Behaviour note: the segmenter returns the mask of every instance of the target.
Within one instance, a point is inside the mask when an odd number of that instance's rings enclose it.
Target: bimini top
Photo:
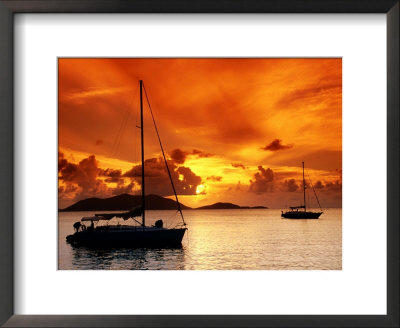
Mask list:
[[[94,214],[96,215],[94,216],[88,217],[84,217],[80,220],[83,221],[92,221],[109,220],[115,217],[120,218],[124,218],[122,219],[126,220],[130,218],[137,217],[142,215],[143,211],[142,206],[134,208],[133,209],[127,212],[109,213]]]
[[[108,220],[110,219],[98,216],[92,216],[90,217],[82,217],[81,221],[97,221],[104,220]]]
[[[305,208],[305,207],[303,204],[302,206],[298,206],[290,207],[289,208],[293,210],[294,209]]]

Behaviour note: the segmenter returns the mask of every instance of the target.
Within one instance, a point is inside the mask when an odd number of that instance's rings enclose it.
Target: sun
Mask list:
[[[196,194],[200,194],[204,193],[205,189],[205,185],[201,184],[197,186],[196,190]]]

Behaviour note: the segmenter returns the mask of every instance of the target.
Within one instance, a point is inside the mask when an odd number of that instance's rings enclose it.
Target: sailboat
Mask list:
[[[75,233],[66,237],[67,242],[73,245],[81,245],[95,247],[177,247],[181,246],[182,239],[187,229],[186,225],[176,191],[168,165],[154,118],[142,80],[139,81],[140,93],[140,117],[141,143],[141,205],[126,212],[110,213],[98,213],[93,216],[80,218],[82,219],[74,223]],[[164,227],[163,220],[157,220],[153,226],[146,226],[145,195],[144,149],[144,144],[143,131],[144,127],[143,120],[143,89],[145,92],[146,96],[161,149],[166,167],[175,196],[177,205],[177,209],[180,213],[182,221],[179,225],[171,229]],[[141,225],[123,225],[94,225],[102,221],[108,221],[114,218],[121,218],[125,220],[131,219]],[[90,227],[84,224],[90,221]],[[141,217],[141,222],[134,218]]]
[[[303,174],[303,197],[304,201],[303,205],[297,206],[293,206],[289,207],[290,210],[285,212],[281,211],[281,215],[283,218],[294,219],[318,219],[323,212],[321,207],[316,193],[313,187],[312,188],[314,192],[314,194],[319,205],[321,211],[319,212],[307,211],[306,198],[306,186],[304,174],[304,162],[302,162]]]

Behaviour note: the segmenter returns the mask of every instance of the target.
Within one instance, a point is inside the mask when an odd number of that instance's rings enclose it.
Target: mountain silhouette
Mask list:
[[[200,210],[203,209],[266,209],[269,207],[259,206],[254,207],[244,206],[240,206],[235,204],[229,203],[225,203],[219,202],[214,204],[195,208]]]
[[[74,211],[109,211],[128,210],[141,205],[142,196],[138,195],[122,194],[120,195],[108,198],[90,198],[81,200],[70,206],[59,211],[63,212]],[[162,197],[157,195],[145,195],[145,210],[177,210],[177,206],[176,201],[171,199]],[[259,206],[253,207],[234,205],[236,204],[219,202],[214,204],[200,207],[195,209],[250,209],[265,209],[269,207]],[[192,208],[179,203],[182,209],[192,209]]]
[[[90,198],[78,201],[79,202],[59,211],[105,211],[128,210],[141,205],[142,197],[138,195],[121,194],[117,196],[101,199],[103,198]],[[145,210],[177,210],[177,203],[173,200],[156,195],[145,195]],[[180,203],[182,209],[192,209],[184,205]]]

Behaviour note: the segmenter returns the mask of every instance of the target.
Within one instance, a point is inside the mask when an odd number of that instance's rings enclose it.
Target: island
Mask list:
[[[105,198],[89,198],[81,200],[68,207],[58,210],[61,212],[84,211],[108,211],[129,210],[140,205],[142,199],[140,195],[121,194],[121,195]],[[145,210],[177,210],[177,205],[174,200],[156,195],[145,195]],[[268,207],[262,206],[248,207],[250,206],[240,206],[235,204],[219,202],[214,204],[196,208],[192,208],[180,203],[181,209],[186,210],[227,209],[268,209]]]

